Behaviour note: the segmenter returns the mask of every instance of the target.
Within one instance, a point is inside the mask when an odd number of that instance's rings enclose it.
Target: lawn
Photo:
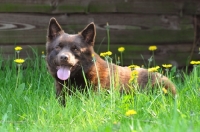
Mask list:
[[[0,128],[0,132],[64,132],[134,132],[198,132],[200,128],[200,68],[198,65],[194,65],[192,72],[188,74],[184,71],[180,71],[173,67],[168,70],[167,75],[175,84],[177,88],[178,96],[174,98],[167,96],[161,90],[157,94],[153,94],[137,92],[133,94],[127,94],[120,95],[118,91],[111,90],[107,91],[94,92],[91,87],[85,94],[77,92],[72,96],[66,96],[67,103],[65,108],[60,105],[55,98],[54,80],[50,75],[47,70],[44,57],[36,52],[35,53],[33,58],[27,58],[20,66],[13,61],[9,61],[0,59],[0,64],[1,68],[0,73],[0,107],[1,105],[0,114],[1,121]],[[164,67],[159,69],[164,71]]]

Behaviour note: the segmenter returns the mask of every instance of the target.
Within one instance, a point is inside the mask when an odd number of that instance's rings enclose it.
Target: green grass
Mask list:
[[[66,96],[67,101],[66,108],[61,107],[55,98],[54,80],[48,72],[45,64],[45,60],[35,52],[35,57],[26,59],[25,63],[22,65],[25,67],[18,72],[16,64],[12,61],[0,59],[0,64],[1,68],[0,73],[0,116],[1,120],[0,125],[0,131],[5,132],[36,132],[40,131],[45,132],[61,132],[65,131],[76,132],[148,132],[152,131],[155,132],[184,132],[189,131],[196,132],[200,130],[200,71],[200,67],[196,67],[190,74],[186,74],[183,72],[178,78],[172,78],[177,73],[172,71],[168,73],[177,86],[178,96],[177,98],[173,99],[169,96],[165,96],[161,93],[157,94],[153,94],[137,93],[133,95],[120,95],[118,91],[100,92],[95,92],[90,90],[85,94],[80,93],[77,91],[74,96]],[[129,110],[134,110],[138,113],[129,117],[124,114]]]

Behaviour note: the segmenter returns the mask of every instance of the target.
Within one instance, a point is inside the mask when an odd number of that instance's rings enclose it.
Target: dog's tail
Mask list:
[[[151,86],[150,87],[155,88],[155,87],[159,87],[164,89],[167,90],[167,93],[170,93],[175,96],[176,94],[176,88],[174,84],[172,83],[170,79],[163,75],[159,73],[155,72],[148,72],[148,70],[146,69],[140,68],[136,68],[136,70],[137,70],[139,74],[138,73],[138,77],[137,81],[140,87],[143,89],[146,87],[149,87],[148,84],[149,82]]]
[[[168,91],[174,96],[177,94],[176,91],[176,87],[175,86],[170,79],[163,75],[159,73],[156,73],[155,83],[156,82],[157,84],[157,82],[162,85],[162,87]]]

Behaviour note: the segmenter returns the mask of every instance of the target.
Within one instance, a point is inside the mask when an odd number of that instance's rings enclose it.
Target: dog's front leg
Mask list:
[[[66,90],[64,89],[65,85],[64,87],[64,82],[59,82],[61,81],[56,80],[55,85],[56,83],[56,98],[58,99],[59,103],[65,107],[66,106],[65,95]]]

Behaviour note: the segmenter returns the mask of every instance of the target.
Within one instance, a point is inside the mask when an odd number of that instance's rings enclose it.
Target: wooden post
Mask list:
[[[188,64],[189,66],[190,62],[193,58],[195,49],[198,49],[199,51],[200,43],[200,15],[197,16],[196,14],[194,17],[194,38],[193,45],[191,49],[191,52],[189,58]]]

